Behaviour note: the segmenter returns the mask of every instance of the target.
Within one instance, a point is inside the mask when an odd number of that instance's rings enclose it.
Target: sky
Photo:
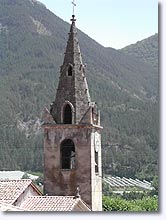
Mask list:
[[[116,49],[119,49],[131,44],[135,43],[152,35],[158,32],[158,0],[75,0],[76,5],[75,9],[75,13],[77,20],[77,28],[78,28],[85,33],[102,45],[106,47],[112,47]],[[72,0],[38,0],[45,4],[47,8],[59,17],[68,22],[69,22],[73,11],[72,6]]]

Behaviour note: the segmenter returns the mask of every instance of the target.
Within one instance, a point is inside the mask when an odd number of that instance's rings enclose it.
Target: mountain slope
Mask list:
[[[70,28],[69,24],[65,22],[46,9],[46,7],[38,2],[33,0],[0,0],[0,107],[0,144],[0,169],[42,170],[42,160],[43,156],[42,147],[42,134],[39,128],[42,115],[42,109],[53,101],[58,80],[60,64],[62,64],[67,38],[67,34]],[[88,64],[86,72],[91,95],[92,99],[98,102],[98,105],[101,110],[101,120],[104,127],[103,134],[103,157],[104,171],[109,170],[105,168],[112,167],[111,172],[125,173],[130,176],[142,172],[143,163],[145,172],[153,171],[153,176],[157,171],[157,162],[156,153],[158,149],[158,115],[158,106],[157,102],[158,92],[158,84],[157,71],[150,65],[133,58],[111,48],[104,48],[96,42],[80,31],[78,31],[78,35],[84,62]],[[133,149],[128,152],[130,161],[125,161],[123,157],[117,157],[124,154],[126,145]],[[116,146],[121,153],[112,152],[111,145]],[[148,164],[154,162],[154,168],[147,168]],[[142,159],[135,155],[142,155],[142,151],[145,152]],[[138,160],[140,165],[136,166]]]
[[[122,52],[123,52],[128,55],[133,56],[152,65],[153,67],[157,69],[158,67],[158,34],[156,34],[148,38],[141,41],[139,41],[135,44],[130,45],[120,50]]]

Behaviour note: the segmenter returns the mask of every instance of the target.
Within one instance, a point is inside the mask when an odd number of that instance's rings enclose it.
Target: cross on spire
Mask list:
[[[76,5],[75,0],[72,0],[73,8],[73,15],[75,15],[75,9]]]

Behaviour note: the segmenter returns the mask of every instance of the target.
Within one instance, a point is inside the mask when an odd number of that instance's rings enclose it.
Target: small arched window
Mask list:
[[[66,170],[70,169],[74,169],[75,167],[75,146],[72,140],[68,139],[64,141],[63,141],[61,145],[61,169],[66,169]]]
[[[70,105],[68,104],[66,104],[63,111],[63,123],[66,124],[72,124],[72,110]]]
[[[69,65],[68,69],[67,73],[68,71],[68,76],[72,76],[73,70],[72,66],[70,65]]]

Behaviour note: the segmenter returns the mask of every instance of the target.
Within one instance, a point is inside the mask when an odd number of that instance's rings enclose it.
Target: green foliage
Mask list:
[[[130,211],[134,212],[145,211],[153,212],[154,211],[158,211],[158,198],[156,197],[144,197],[141,199],[127,200],[119,197],[113,198],[107,197],[109,196],[104,196],[103,199],[103,211]]]
[[[143,197],[147,196],[147,193],[145,192],[138,192],[133,191],[129,192],[124,192],[122,196],[122,198],[126,200],[130,200],[143,199]]]
[[[28,173],[34,175],[38,176],[38,178],[32,182],[36,183],[35,184],[39,186],[44,184],[44,178],[43,173],[39,172],[36,172],[28,171]]]
[[[159,187],[159,183],[158,176],[154,176],[152,181],[152,185],[154,188],[149,194],[153,196],[155,195],[158,196]]]
[[[19,129],[18,122],[21,121],[27,123],[32,120],[42,119],[42,110],[46,105],[49,109],[49,104],[54,100],[55,92],[58,81],[59,68],[63,61],[63,56],[66,44],[69,25],[54,15],[42,5],[26,0],[0,0],[0,18],[1,22],[0,31],[0,123],[0,169],[3,170],[19,169],[24,170],[43,171],[43,134],[41,130],[37,135],[34,131],[27,135],[26,131]],[[143,62],[139,61],[111,48],[105,48],[78,30],[78,35],[84,62],[88,64],[86,72],[92,100],[97,101],[98,106],[101,111],[101,123],[104,128],[102,133],[103,161],[103,172],[115,175],[130,177],[137,176],[152,178],[153,176],[158,174],[158,151],[159,116],[158,91],[158,75],[157,70]],[[46,32],[39,31],[36,21],[42,24]]]
[[[25,172],[23,176],[22,175],[22,179],[30,179],[29,175]]]
[[[102,183],[102,192],[104,196],[112,196],[113,195],[110,185],[109,187],[109,183],[108,185],[104,180]]]
[[[156,34],[148,38],[138,42],[135,44],[130,45],[120,50],[121,51],[128,55],[133,56],[152,65],[154,68],[158,69],[158,34]]]
[[[153,178],[152,185],[154,188],[158,190],[159,186],[159,181],[158,176],[154,176]]]

